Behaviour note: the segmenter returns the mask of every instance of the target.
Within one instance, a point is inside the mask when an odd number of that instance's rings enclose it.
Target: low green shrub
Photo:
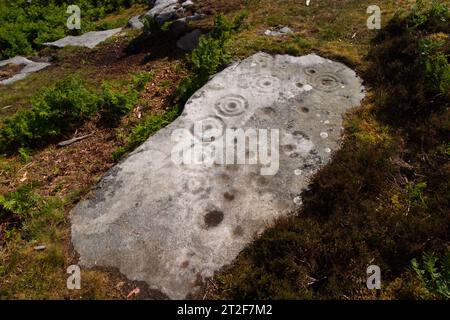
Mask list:
[[[20,187],[15,191],[0,196],[0,221],[7,222],[5,232],[7,239],[15,235],[27,240],[33,240],[44,237],[48,239],[54,236],[56,231],[55,226],[63,222],[65,218],[64,202],[56,197],[46,197],[39,194],[34,191],[35,184],[27,184]],[[15,221],[11,224],[8,224],[8,221]]]
[[[92,117],[100,111],[102,118],[112,125],[116,124],[120,118],[130,112],[138,100],[139,92],[143,90],[146,84],[152,77],[152,73],[138,73],[132,77],[131,84],[124,89],[110,82],[105,82],[102,86],[102,90],[99,94],[88,88],[85,82],[79,76],[71,76],[42,91],[32,98],[32,109],[24,109],[5,119],[0,129],[0,152],[4,153],[18,150],[25,150],[29,147],[36,147],[44,144],[61,135],[65,132],[69,132]]]
[[[150,115],[136,126],[128,136],[126,144],[114,151],[112,155],[115,160],[119,160],[121,158],[126,154],[132,151],[147,140],[150,136],[162,128],[168,125],[175,120],[178,115],[180,111],[178,106],[174,106],[174,107],[165,113],[161,115]]]
[[[119,121],[121,117],[129,113],[138,101],[139,93],[144,89],[146,84],[153,78],[153,74],[148,72],[140,72],[132,76],[131,84],[124,90],[116,86],[110,82],[105,82],[102,87],[102,92],[99,99],[99,108],[101,111],[103,119],[114,125]]]
[[[450,299],[450,252],[448,252],[440,262],[438,257],[433,253],[424,253],[422,259],[422,264],[415,259],[411,260],[412,267],[423,286],[429,295],[436,294],[440,298]]]
[[[0,130],[0,152],[15,150],[20,147],[29,147],[34,146],[53,137],[57,137],[64,131],[70,130],[74,126],[79,124],[88,119],[98,111],[98,99],[96,95],[87,88],[83,80],[78,77],[74,76],[58,82],[52,87],[45,89],[40,93],[32,98],[32,109],[22,110],[10,117],[6,118]]]
[[[120,118],[122,116],[129,113],[132,109],[136,103],[138,98],[138,92],[132,88],[126,91],[121,91],[120,89],[116,88],[110,83],[103,83],[102,91],[101,95],[99,99],[99,103],[102,113],[102,117],[106,120],[113,121],[113,124],[117,122]]]
[[[422,67],[424,71],[424,76],[426,89],[432,94],[437,95],[446,95],[450,90],[450,65],[448,61],[450,55],[443,53],[445,45],[445,40],[438,40],[431,38],[420,40],[420,46],[423,58],[422,59]]]
[[[142,91],[145,87],[146,84],[154,78],[154,74],[151,72],[141,72],[134,74],[132,78],[132,84],[135,90],[140,91]]]
[[[8,215],[16,215],[22,218],[27,218],[32,216],[37,210],[42,203],[41,197],[36,194],[32,192],[34,186],[30,185],[25,185],[20,187],[15,191],[4,195],[0,195],[0,219],[4,218]]]
[[[407,183],[406,188],[408,195],[409,201],[411,205],[416,206],[422,207],[426,208],[426,198],[424,194],[425,188],[426,190],[427,184],[424,182],[420,182],[416,184],[412,183]]]
[[[228,45],[234,32],[237,32],[242,26],[247,15],[245,12],[236,16],[233,20],[228,20],[222,13],[216,16],[214,26],[210,34],[201,37],[197,48],[188,56],[187,61],[193,72],[193,76],[188,77],[182,81],[178,89],[177,94],[181,103],[183,103],[197,90],[207,82],[210,76],[216,73],[225,66],[231,62],[232,58]]]
[[[450,53],[450,11],[448,6],[437,1],[433,1],[430,7],[424,5],[421,0],[417,2],[412,11],[406,15],[397,14],[393,20],[381,31],[374,41],[373,49],[369,57],[373,64],[370,75],[380,88],[379,93],[386,96],[384,108],[395,114],[409,117],[446,109],[450,96],[450,65],[449,61]]]

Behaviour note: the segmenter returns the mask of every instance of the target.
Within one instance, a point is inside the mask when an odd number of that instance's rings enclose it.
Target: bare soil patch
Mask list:
[[[13,76],[18,73],[23,69],[23,65],[11,64],[7,64],[7,65],[0,67],[0,81],[7,79]]]

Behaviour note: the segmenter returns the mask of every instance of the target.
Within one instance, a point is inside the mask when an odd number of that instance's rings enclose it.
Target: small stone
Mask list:
[[[265,35],[269,36],[278,37],[289,34],[291,34],[294,32],[288,27],[283,27],[277,31],[271,30],[269,29],[264,32]]]
[[[145,14],[147,16],[154,18],[159,24],[163,24],[165,22],[173,19],[176,15],[176,13],[179,7],[178,6],[178,1],[176,0],[158,0],[154,2],[154,7]]]
[[[36,251],[42,251],[46,249],[46,246],[44,245],[38,245],[40,246],[35,246],[34,249]]]
[[[280,36],[281,34],[279,32],[270,30],[269,29],[267,30],[263,33],[267,36]]]
[[[328,133],[324,132],[321,132],[320,134],[321,138],[325,139],[328,138]]]
[[[299,196],[298,196],[294,198],[294,203],[298,205],[301,205],[303,202],[301,197]]]
[[[128,23],[128,26],[134,29],[142,29],[144,26],[140,19],[140,16],[135,16],[131,18]]]
[[[183,8],[189,9],[190,8],[193,6],[194,6],[194,2],[190,0],[188,0],[186,1],[181,4]]]
[[[205,18],[208,16],[205,14],[201,14],[195,13],[194,15],[187,17],[187,20],[190,21],[197,21]]]
[[[202,34],[201,30],[197,29],[189,33],[184,36],[177,41],[177,47],[178,47],[183,50],[188,52],[194,50],[197,46],[199,42],[200,37]]]
[[[173,20],[177,15],[178,8],[174,5],[175,6],[170,6],[164,9],[156,16],[155,20],[161,25],[165,22]]]
[[[280,29],[280,32],[286,34],[291,34],[294,32],[288,27],[282,27],[284,28]]]

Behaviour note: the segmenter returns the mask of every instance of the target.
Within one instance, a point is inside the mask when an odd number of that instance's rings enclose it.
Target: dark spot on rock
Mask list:
[[[307,134],[302,131],[298,130],[297,130],[293,132],[293,135],[297,137],[300,137],[304,139],[309,140],[309,138]]]
[[[288,145],[283,145],[282,147],[283,151],[288,152],[293,151],[295,148],[295,146],[290,144]]]
[[[299,103],[303,103],[304,101],[303,95],[301,94],[295,96],[295,101],[297,101]]]
[[[257,184],[261,186],[266,186],[269,182],[269,180],[267,178],[260,176],[257,179]]]
[[[220,174],[219,175],[219,179],[224,182],[229,182],[231,180],[230,176],[226,175],[228,174],[222,173]]]
[[[185,261],[181,264],[181,268],[186,269],[189,265],[189,261]]]
[[[292,153],[292,155],[291,153],[289,157],[291,158],[295,158],[299,157],[299,154],[297,153]]]
[[[309,112],[309,108],[305,107],[302,107],[301,110],[302,112],[307,113]]]
[[[204,221],[207,228],[212,228],[217,226],[222,222],[224,218],[224,213],[221,211],[217,210],[213,210],[208,212],[207,212],[205,216],[204,217]]]
[[[275,113],[275,109],[271,107],[266,107],[261,110],[266,114],[270,114]]]
[[[229,201],[233,201],[235,197],[233,193],[231,192],[225,192],[223,195],[226,200]]]
[[[296,82],[296,85],[297,87],[302,88],[303,87],[303,83],[298,82],[297,84]]]
[[[244,231],[242,227],[240,226],[236,226],[233,231],[233,235],[239,237],[243,235]]]
[[[322,85],[326,86],[330,86],[334,81],[333,79],[329,78],[323,78],[321,81]]]
[[[237,104],[234,102],[230,102],[228,105],[229,108],[233,109],[237,108]]]
[[[205,94],[205,93],[204,91],[200,91],[200,92],[193,95],[191,99],[193,100],[194,99],[198,99],[202,98]]]

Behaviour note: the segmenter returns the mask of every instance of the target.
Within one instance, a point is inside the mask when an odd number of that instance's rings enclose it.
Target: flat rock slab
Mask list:
[[[44,43],[44,45],[51,46],[61,47],[70,46],[77,46],[86,47],[91,49],[96,47],[97,45],[118,33],[123,29],[121,28],[117,28],[109,30],[101,31],[96,31],[88,32],[80,36],[68,36],[53,42]]]
[[[158,132],[106,174],[87,200],[78,204],[71,214],[73,245],[80,255],[80,264],[85,267],[103,266],[117,268],[130,279],[147,282],[152,289],[159,290],[171,298],[185,298],[198,290],[202,280],[229,263],[259,234],[276,218],[288,214],[302,205],[300,194],[306,188],[313,173],[330,160],[331,152],[339,147],[343,114],[351,108],[358,105],[364,96],[362,83],[353,71],[344,65],[313,55],[298,57],[258,53],[239,63],[233,65],[216,75],[188,101],[181,116],[170,125]],[[227,158],[234,151],[249,158],[247,164],[237,164],[233,155],[230,162],[220,162],[221,156],[208,157],[208,152],[190,152],[195,146],[212,147],[224,142]],[[228,133],[237,129],[267,133],[267,142],[258,135],[257,150],[238,139],[228,139]],[[262,157],[260,151],[271,149],[271,162]],[[180,161],[180,154],[192,154],[191,161]]]
[[[23,66],[23,68],[16,74],[9,78],[0,81],[0,84],[8,85],[25,78],[30,74],[41,70],[51,65],[49,63],[39,62],[35,62],[28,59],[20,56],[16,56],[16,57],[1,61],[0,62],[0,67],[2,67],[11,64]]]

